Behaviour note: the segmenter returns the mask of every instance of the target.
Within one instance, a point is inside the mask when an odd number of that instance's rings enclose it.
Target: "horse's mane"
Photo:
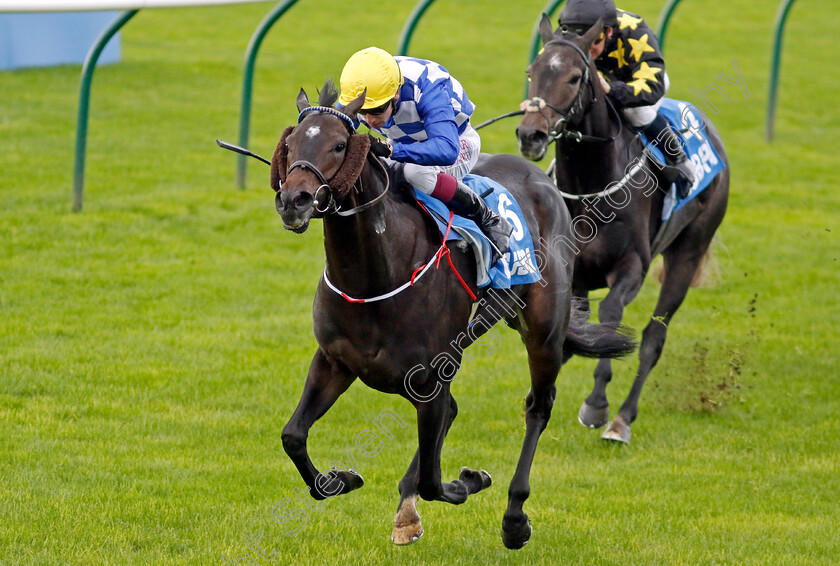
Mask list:
[[[319,92],[318,106],[322,106],[333,107],[338,99],[340,92],[336,86],[332,79],[326,79],[322,88]]]

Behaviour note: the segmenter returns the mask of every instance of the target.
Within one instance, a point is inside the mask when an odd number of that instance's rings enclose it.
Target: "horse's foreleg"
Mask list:
[[[603,324],[613,324],[618,325],[622,321],[624,307],[632,301],[638,293],[643,281],[644,269],[641,259],[638,255],[631,255],[615,271],[608,276],[608,281],[612,281],[609,292],[599,306],[599,322]],[[594,373],[594,385],[591,392],[584,402],[580,410],[578,418],[582,425],[592,428],[601,428],[609,422],[609,405],[606,393],[607,384],[611,381],[612,376],[611,359],[604,358],[599,360]]]
[[[331,407],[341,394],[345,392],[355,378],[347,369],[329,358],[319,348],[312,360],[299,404],[282,432],[282,440],[285,451],[292,460],[309,489],[311,496],[318,500],[348,492],[364,485],[360,475],[354,471],[336,470],[323,474],[314,466],[307,452],[307,439],[310,428]]]

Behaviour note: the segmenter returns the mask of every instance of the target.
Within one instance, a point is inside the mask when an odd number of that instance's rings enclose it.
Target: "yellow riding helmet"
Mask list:
[[[399,88],[403,83],[403,78],[398,65],[393,56],[386,51],[376,47],[368,47],[353,54],[345,65],[340,77],[341,94],[339,100],[342,105],[347,105],[361,95],[363,91],[367,88],[366,97],[362,109],[369,109],[381,106],[394,98]]]

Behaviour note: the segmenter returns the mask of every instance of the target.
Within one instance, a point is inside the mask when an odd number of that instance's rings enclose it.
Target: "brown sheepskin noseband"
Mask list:
[[[287,158],[288,156],[288,148],[286,145],[286,140],[289,134],[294,130],[294,126],[288,126],[282,133],[271,160],[270,169],[270,180],[271,188],[276,192],[280,190],[282,182],[286,181],[286,172],[288,168]]]
[[[370,138],[366,135],[353,134],[349,137],[344,159],[341,166],[334,176],[326,182],[336,198],[341,199],[345,197],[353,186],[363,170],[370,147]],[[288,148],[286,144],[287,137],[294,130],[294,126],[289,126],[283,132],[271,159],[270,181],[272,189],[276,192],[285,181],[289,166],[288,161]]]

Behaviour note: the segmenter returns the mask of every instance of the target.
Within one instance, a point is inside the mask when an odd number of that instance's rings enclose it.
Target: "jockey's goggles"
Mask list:
[[[367,109],[362,109],[358,110],[358,113],[364,116],[367,115],[379,116],[386,112],[391,104],[395,101],[392,99],[384,104],[375,108]]]
[[[583,36],[589,29],[592,25],[580,24],[564,24],[560,26],[560,30],[564,32],[570,32],[575,34],[579,36]],[[602,31],[595,43],[599,43],[603,41],[609,28],[605,27]]]

